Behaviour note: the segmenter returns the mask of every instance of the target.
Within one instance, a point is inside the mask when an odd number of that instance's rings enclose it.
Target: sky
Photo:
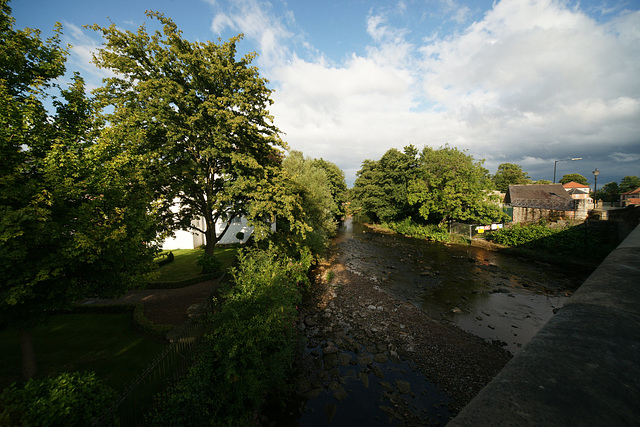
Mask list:
[[[305,156],[331,161],[343,170],[350,188],[365,159],[378,160],[389,148],[451,146],[468,152],[493,174],[500,163],[517,163],[535,180],[552,180],[555,165],[557,182],[566,173],[581,173],[594,186],[594,169],[599,169],[598,187],[629,175],[640,176],[640,0],[494,0],[408,0],[390,1],[368,0],[109,0],[14,0],[10,3],[17,28],[40,28],[48,36],[56,21],[63,24],[64,42],[73,45],[66,68],[80,72],[90,88],[98,87],[109,72],[93,67],[90,53],[102,44],[99,34],[81,27],[86,24],[115,25],[124,30],[136,31],[145,21],[152,28],[144,10],[160,11],[174,20],[188,40],[217,42],[244,33],[243,40],[238,45],[240,55],[257,52],[254,62],[273,90],[270,112],[291,150],[302,151]]]

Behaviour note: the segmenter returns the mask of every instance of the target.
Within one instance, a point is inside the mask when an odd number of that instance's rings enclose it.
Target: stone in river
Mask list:
[[[410,393],[411,389],[410,383],[404,380],[397,380],[396,382],[396,386],[398,390],[401,394],[406,394]]]
[[[388,358],[386,354],[382,353],[379,353],[374,356],[374,361],[378,363],[386,363],[388,360]]]

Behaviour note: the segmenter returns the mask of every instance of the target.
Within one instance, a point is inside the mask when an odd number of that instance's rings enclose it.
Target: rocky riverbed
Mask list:
[[[512,356],[507,351],[455,327],[432,318],[412,304],[397,299],[383,291],[376,282],[351,272],[338,259],[316,268],[314,286],[300,312],[298,327],[305,337],[296,368],[296,375],[288,405],[284,410],[267,411],[262,419],[265,425],[341,426],[346,425],[404,425],[409,426],[444,425],[498,373]]]

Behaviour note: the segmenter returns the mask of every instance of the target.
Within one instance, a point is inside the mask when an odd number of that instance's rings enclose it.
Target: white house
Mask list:
[[[201,233],[196,231],[178,230],[173,238],[166,239],[163,243],[162,250],[179,249],[191,249],[196,248],[205,244],[205,236]],[[253,226],[249,226],[246,217],[238,217],[233,219],[231,224],[222,239],[218,240],[218,244],[246,243],[253,231]],[[207,229],[203,217],[193,222],[193,225],[201,229]],[[225,227],[226,223],[219,220],[216,224],[216,234],[219,234]],[[240,231],[244,235],[242,240],[237,239],[236,236]]]

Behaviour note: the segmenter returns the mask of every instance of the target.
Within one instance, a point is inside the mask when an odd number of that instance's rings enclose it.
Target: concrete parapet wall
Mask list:
[[[478,395],[447,426],[603,426],[640,425],[640,226],[637,226],[627,237],[601,264],[559,311]]]

